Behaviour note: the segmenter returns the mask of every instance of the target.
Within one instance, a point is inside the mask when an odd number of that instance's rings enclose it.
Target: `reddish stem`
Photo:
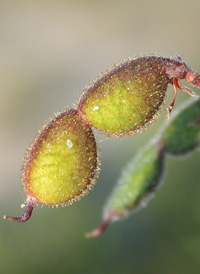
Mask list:
[[[4,219],[9,220],[20,223],[23,223],[29,220],[32,214],[33,210],[35,206],[35,202],[34,201],[30,199],[30,200],[27,201],[27,206],[25,211],[23,215],[21,216],[23,217],[12,217],[4,215],[3,218]]]
[[[186,78],[187,82],[192,84],[195,85],[200,88],[200,74],[199,74],[195,71],[191,70],[189,71],[188,71],[185,78]]]
[[[171,102],[168,108],[167,109],[167,113],[168,111],[167,116],[168,121],[170,118],[170,114],[172,110],[173,109],[177,94],[177,86],[178,88],[177,78],[174,77],[173,80],[174,94],[173,100]]]
[[[86,233],[85,237],[89,239],[90,238],[92,238],[100,236],[108,227],[112,221],[111,216],[110,216],[102,222],[98,228],[88,233]]]
[[[193,81],[192,84],[193,84],[200,88],[200,75],[196,75],[196,76]]]

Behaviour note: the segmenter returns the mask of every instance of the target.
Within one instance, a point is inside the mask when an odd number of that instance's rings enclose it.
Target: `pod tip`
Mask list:
[[[95,238],[101,235],[108,227],[111,222],[111,218],[110,217],[106,219],[99,225],[99,227],[90,232],[85,234],[85,236],[87,239],[94,238]]]
[[[5,215],[3,215],[3,219],[6,220],[8,220],[16,222],[21,223],[25,222],[29,220],[32,214],[35,204],[35,203],[32,199],[28,199],[30,200],[27,200],[27,206],[24,213],[21,217],[12,217]]]

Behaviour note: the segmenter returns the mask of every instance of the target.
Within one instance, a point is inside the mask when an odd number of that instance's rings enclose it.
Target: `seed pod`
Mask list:
[[[161,135],[162,142],[164,143],[165,149],[166,152],[173,155],[185,154],[191,151],[199,145],[200,139],[200,98],[192,100],[182,106],[181,110],[177,112],[172,121],[166,126]]]
[[[25,159],[22,178],[25,192],[27,196],[27,208],[24,214],[21,218],[16,218],[5,216],[3,218],[19,222],[24,222],[28,220],[36,203],[47,205],[69,204],[69,205],[78,200],[85,195],[94,183],[94,179],[97,168],[97,157],[96,144],[94,136],[90,126],[85,123],[80,116],[78,110],[72,109],[61,113],[51,120],[49,124],[45,125],[39,135],[34,141],[28,150]]]
[[[88,122],[92,126],[109,136],[120,137],[126,134],[131,135],[142,129],[146,129],[146,125],[154,121],[165,96],[168,84],[173,84],[174,88],[174,97],[168,109],[168,116],[172,109],[176,98],[177,87],[190,94],[195,95],[190,90],[180,85],[180,79],[185,79],[189,82],[194,84],[200,87],[200,76],[189,68],[178,56],[176,60],[173,59],[151,56],[148,56],[135,59],[129,59],[119,63],[118,65],[112,67],[91,83],[84,91],[83,95],[80,99],[78,107],[84,120]]]
[[[150,194],[154,192],[161,178],[163,168],[164,156],[163,146],[160,142],[153,145],[149,148],[144,151],[141,155],[133,159],[124,170],[116,188],[110,197],[105,209],[103,221],[99,227],[95,230],[90,233],[86,234],[86,238],[94,237],[98,236],[105,231],[109,224],[123,217],[128,215],[131,211],[137,207],[145,201],[150,198]]]

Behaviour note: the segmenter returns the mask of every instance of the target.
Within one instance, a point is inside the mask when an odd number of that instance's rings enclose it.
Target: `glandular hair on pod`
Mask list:
[[[4,218],[19,222],[23,222],[29,219],[35,204],[53,205],[66,204],[70,205],[88,193],[95,181],[96,172],[98,169],[98,165],[96,141],[91,128],[88,124],[86,124],[79,114],[78,110],[74,109],[70,109],[60,113],[47,124],[43,128],[40,133],[35,139],[27,151],[24,163],[22,178],[24,188],[27,198],[27,208],[23,216],[19,218],[15,218],[6,216]]]
[[[125,60],[107,70],[103,73],[88,86],[85,89],[78,103],[78,108],[84,120],[88,122],[91,126],[96,128],[106,135],[119,138],[125,135],[133,135],[137,132],[146,128],[146,126],[154,121],[159,109],[162,104],[166,94],[168,84],[173,84],[174,88],[174,97],[168,108],[168,119],[176,98],[177,88],[179,88],[191,95],[195,95],[190,90],[180,84],[180,80],[185,79],[190,83],[200,86],[200,76],[192,70],[178,57],[174,59],[155,56],[144,56],[138,58]]]

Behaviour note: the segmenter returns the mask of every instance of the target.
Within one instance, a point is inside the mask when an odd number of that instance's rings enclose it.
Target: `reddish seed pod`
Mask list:
[[[181,79],[186,79],[188,82],[200,87],[200,75],[196,72],[192,70],[181,60],[179,56],[175,59],[152,56],[147,56],[134,59],[128,59],[123,61],[107,70],[87,87],[85,89],[83,95],[78,103],[78,107],[84,120],[88,122],[92,126],[109,136],[120,137],[126,134],[133,135],[138,131],[142,129],[146,129],[146,125],[154,121],[157,113],[164,99],[167,90],[168,84],[174,85],[174,97],[168,108],[168,117],[174,105],[178,88],[192,96],[195,94],[187,88],[182,86],[180,82]]]
[[[95,138],[92,131],[91,127],[84,122],[80,116],[78,110],[72,109],[63,112],[59,114],[47,124],[33,142],[27,152],[24,165],[22,179],[24,188],[27,198],[27,207],[23,216],[18,218],[5,216],[3,218],[19,222],[26,222],[30,217],[35,204],[54,205],[65,204],[69,205],[83,197],[92,187],[98,166],[97,154]]]

